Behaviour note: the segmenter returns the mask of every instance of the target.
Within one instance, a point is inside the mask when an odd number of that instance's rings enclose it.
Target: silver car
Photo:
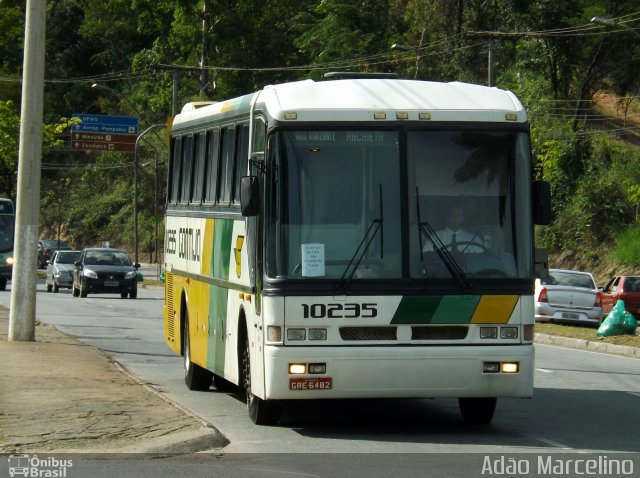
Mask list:
[[[548,276],[536,279],[535,288],[535,321],[540,322],[553,322],[599,326],[602,316],[602,296],[591,273],[587,272],[557,269],[550,269]]]
[[[50,260],[47,261],[46,280],[46,291],[58,293],[60,288],[72,289],[74,263],[78,260],[81,251],[60,250],[54,252]]]

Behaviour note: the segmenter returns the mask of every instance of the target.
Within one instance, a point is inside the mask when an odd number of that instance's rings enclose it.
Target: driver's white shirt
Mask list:
[[[437,235],[447,249],[447,250],[451,250],[450,245],[453,241],[453,235],[456,234],[456,243],[458,244],[457,248],[459,252],[472,253],[483,253],[483,248],[475,244],[482,244],[482,239],[480,235],[475,235],[462,229],[454,231],[447,227],[436,232]],[[424,249],[426,251],[434,251],[433,243],[428,239],[426,239],[426,243]],[[473,245],[469,243],[473,241]]]

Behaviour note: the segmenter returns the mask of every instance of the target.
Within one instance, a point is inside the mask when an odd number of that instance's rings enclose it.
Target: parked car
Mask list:
[[[58,293],[60,288],[64,288],[71,289],[73,280],[73,272],[74,264],[79,258],[81,251],[55,251],[51,259],[47,261],[46,280],[46,288],[47,292],[51,292]]]
[[[86,297],[90,293],[120,293],[121,297],[135,299],[137,295],[137,269],[141,266],[137,264],[132,264],[126,251],[112,248],[85,248],[74,265],[73,274],[72,293],[73,297]]]
[[[535,288],[535,321],[540,322],[551,322],[577,324],[596,326],[600,324],[602,316],[602,296],[591,273],[587,272],[557,269],[550,269],[548,276],[536,279]]]
[[[602,303],[604,316],[606,316],[616,304],[618,300],[623,300],[626,310],[636,318],[636,321],[640,321],[640,276],[616,276],[610,280],[602,290]]]
[[[38,267],[42,269],[47,267],[47,263],[51,258],[54,251],[59,250],[72,250],[68,243],[64,241],[56,239],[51,240],[38,240]]]

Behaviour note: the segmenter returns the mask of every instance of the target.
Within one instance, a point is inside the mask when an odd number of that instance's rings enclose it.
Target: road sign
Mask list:
[[[76,114],[72,117],[80,120],[72,125],[72,131],[84,131],[109,133],[138,134],[138,118],[133,117],[104,115]]]
[[[72,149],[103,151],[134,152],[138,129],[138,119],[134,117],[81,114],[75,114],[72,116],[80,121],[75,123],[71,127],[72,145]]]

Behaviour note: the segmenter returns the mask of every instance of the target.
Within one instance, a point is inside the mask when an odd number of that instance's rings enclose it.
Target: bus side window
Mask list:
[[[200,205],[203,200],[203,193],[205,165],[206,137],[205,132],[200,132],[195,137],[195,149],[194,147],[195,154],[193,172],[193,176],[191,198],[191,204]]]
[[[219,163],[219,154],[220,132],[216,129],[207,131],[207,147],[205,173],[205,203],[210,204],[214,204],[217,196],[217,190]]]
[[[242,125],[238,125],[236,132],[236,149],[233,184],[234,182],[233,203],[236,204],[240,204],[240,178],[247,175],[249,133],[249,128],[247,124]]]
[[[188,203],[190,198],[191,190],[193,158],[193,135],[189,135],[184,138],[183,143],[181,181],[180,203]]]
[[[224,205],[229,205],[232,191],[233,166],[235,143],[235,127],[226,127],[221,130],[221,149],[220,168],[218,180],[218,203]]]
[[[174,137],[172,140],[173,144],[172,153],[172,157],[170,163],[170,193],[168,197],[171,204],[176,204],[178,200],[179,196],[180,170],[182,146],[182,137]]]

